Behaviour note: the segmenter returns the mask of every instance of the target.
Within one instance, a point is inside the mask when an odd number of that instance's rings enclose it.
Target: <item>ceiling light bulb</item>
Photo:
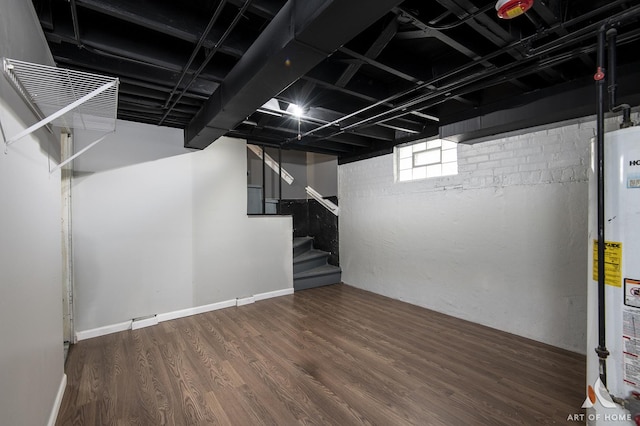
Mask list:
[[[303,109],[299,106],[295,104],[290,104],[290,109],[292,114],[297,117],[301,117],[303,114]]]
[[[534,0],[498,0],[496,4],[496,10],[499,17],[503,19],[510,19],[514,18],[523,14],[527,11],[533,6]]]

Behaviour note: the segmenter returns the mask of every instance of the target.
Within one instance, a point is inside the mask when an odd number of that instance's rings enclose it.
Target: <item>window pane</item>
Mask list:
[[[441,146],[441,140],[433,140],[435,141],[431,141],[427,142],[427,149],[431,149],[438,148]]]
[[[411,169],[413,166],[413,162],[411,157],[407,158],[404,158],[400,159],[399,164],[399,170],[404,170]]]
[[[407,169],[409,170],[404,170],[400,171],[399,176],[399,181],[407,181],[412,179],[412,169]]]
[[[437,148],[433,150],[425,151],[415,154],[414,160],[416,166],[420,166],[429,164],[440,163],[440,152]]]
[[[420,143],[418,143],[411,146],[413,146],[413,150],[414,154],[416,152],[423,151],[427,149],[427,144],[424,142]]]
[[[440,164],[437,164],[433,165],[427,166],[427,177],[438,177],[442,175],[442,165]]]
[[[405,181],[450,175],[454,175],[458,173],[457,159],[457,151],[458,145],[454,142],[443,140],[433,140],[431,141],[423,141],[406,146],[400,147],[396,147],[395,154],[395,161],[397,161],[397,181]]]
[[[399,158],[404,158],[411,157],[412,155],[413,149],[412,151],[412,146],[407,146],[399,148],[398,153],[399,151]]]
[[[442,153],[442,163],[448,163],[457,161],[457,150],[455,149],[451,149],[447,150],[443,150]]]
[[[426,167],[418,167],[413,169],[413,179],[423,179],[427,177],[427,174]]]
[[[458,169],[457,162],[451,162],[453,163],[448,163],[442,164],[442,176],[455,175],[458,173]]]

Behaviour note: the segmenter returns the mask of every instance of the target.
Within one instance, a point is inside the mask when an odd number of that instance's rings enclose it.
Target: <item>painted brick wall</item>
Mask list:
[[[590,118],[571,123],[560,123],[548,128],[535,130],[496,139],[489,139],[473,145],[458,144],[458,175],[394,184],[393,159],[391,155],[384,156],[342,167],[340,171],[343,181],[342,190],[347,192],[341,195],[352,197],[367,196],[372,187],[389,194],[404,192],[422,192],[458,189],[462,190],[519,185],[530,185],[587,181],[587,169],[590,164],[590,139],[594,137],[596,122]],[[621,121],[619,118],[606,119],[606,131],[615,130]],[[636,123],[640,122],[640,112],[632,113],[632,120]]]
[[[393,156],[388,155],[340,166],[338,171],[340,208],[340,251],[344,282],[374,292],[574,351],[585,353],[586,314],[588,191],[587,171],[590,166],[590,141],[595,132],[595,121],[591,118],[509,135],[471,145],[459,144],[459,175],[408,182],[395,182]],[[607,130],[616,130],[619,119],[607,119]],[[640,118],[636,112],[631,118],[637,122]]]

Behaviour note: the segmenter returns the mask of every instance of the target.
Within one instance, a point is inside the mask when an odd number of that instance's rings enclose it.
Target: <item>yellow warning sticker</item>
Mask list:
[[[605,241],[605,260],[605,284],[617,287],[622,287],[622,272],[621,268],[622,260],[622,242],[615,242]],[[598,281],[598,241],[593,239],[593,280]]]

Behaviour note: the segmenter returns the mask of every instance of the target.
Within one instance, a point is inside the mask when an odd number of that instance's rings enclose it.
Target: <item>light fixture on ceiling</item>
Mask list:
[[[533,5],[534,0],[498,0],[495,7],[497,12],[498,16],[503,19],[511,19],[521,15],[528,11]]]
[[[299,118],[300,117],[302,116],[304,112],[303,108],[298,105],[291,103],[287,109],[287,111],[291,112],[294,116]]]
[[[304,113],[304,111],[302,107],[296,104],[292,103],[290,103],[287,109],[287,112],[291,113],[293,116],[297,118],[298,131],[297,138],[299,140],[301,140],[301,119]]]

